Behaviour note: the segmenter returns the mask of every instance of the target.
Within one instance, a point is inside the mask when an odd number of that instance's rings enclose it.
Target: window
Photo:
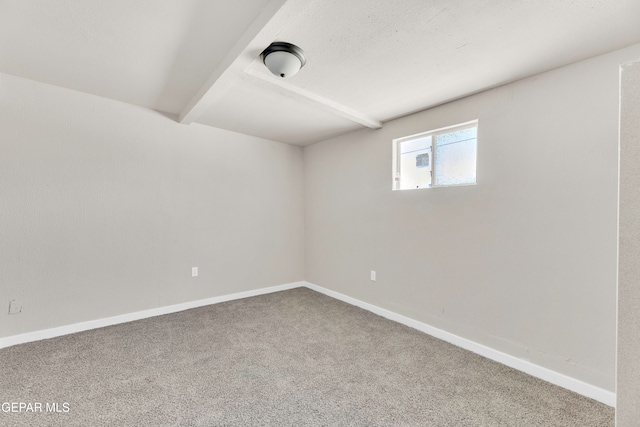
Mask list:
[[[411,136],[393,140],[393,190],[402,190],[448,186],[476,184],[477,120],[458,125],[439,129]]]

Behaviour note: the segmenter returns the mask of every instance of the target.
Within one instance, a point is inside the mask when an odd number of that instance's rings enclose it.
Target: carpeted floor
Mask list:
[[[305,288],[239,300],[9,348],[0,350],[0,402],[43,403],[42,412],[0,413],[0,426],[444,426],[460,427],[469,426],[614,426],[614,410],[607,406],[529,376],[396,323]],[[58,412],[46,412],[46,403],[58,403]]]

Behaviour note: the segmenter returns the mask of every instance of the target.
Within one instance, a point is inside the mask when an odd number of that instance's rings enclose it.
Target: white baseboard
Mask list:
[[[366,310],[391,320],[413,328],[432,336],[556,385],[601,402],[615,408],[616,397],[615,393],[595,386],[474,342],[410,318],[308,282],[303,281],[281,285],[178,304],[95,320],[12,336],[0,338],[0,348],[26,343],[137,320],[182,311],[193,308],[301,287],[305,287]]]
[[[231,294],[178,304],[110,317],[63,326],[23,334],[0,338],[0,348],[3,348],[19,344],[36,341],[79,332],[118,324],[176,312],[213,304],[255,296],[291,289],[299,287],[305,286],[305,282],[296,282],[288,284],[280,285],[243,292]]]
[[[407,317],[345,295],[307,282],[303,282],[306,287],[331,297],[361,308],[386,318],[413,328],[432,336],[500,363],[556,385],[593,399],[610,406],[615,407],[616,399],[615,393],[587,383],[496,350]]]

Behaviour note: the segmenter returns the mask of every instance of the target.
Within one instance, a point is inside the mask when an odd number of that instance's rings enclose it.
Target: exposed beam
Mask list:
[[[311,4],[314,0],[271,0],[262,12],[253,22],[195,95],[178,116],[178,122],[186,124],[190,124],[230,87],[233,82],[250,64],[255,58],[250,52],[260,52],[273,41],[286,25],[286,23],[301,13]]]
[[[250,69],[246,69],[242,76],[243,79],[250,81],[250,80],[265,82],[268,84],[276,86],[285,92],[289,98],[295,99],[306,104],[319,108],[331,113],[342,117],[351,121],[372,129],[379,129],[383,126],[381,122],[347,106],[341,104],[289,83],[284,80],[267,73],[262,73],[254,71]]]

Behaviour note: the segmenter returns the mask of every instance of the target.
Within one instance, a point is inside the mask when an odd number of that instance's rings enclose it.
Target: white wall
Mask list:
[[[633,62],[622,67],[621,80],[621,121],[620,144],[620,172],[619,275],[618,304],[618,338],[616,427],[636,427],[640,418],[640,250],[640,216],[637,211],[640,204],[640,170],[638,163],[640,155],[640,62]]]
[[[298,281],[304,278],[302,152],[300,148],[194,124],[186,127],[154,111],[2,74],[0,81],[0,333],[2,337],[179,303]],[[24,305],[22,314],[7,315],[10,299],[21,299]],[[191,266],[199,266],[199,276],[191,279]]]
[[[612,392],[615,385],[619,64],[640,56],[640,44],[389,122],[379,131],[363,130],[304,148],[305,185],[306,280],[310,282],[409,317]],[[472,120],[479,119],[477,186],[391,192],[392,139]],[[369,270],[377,270],[377,282],[369,281]]]

